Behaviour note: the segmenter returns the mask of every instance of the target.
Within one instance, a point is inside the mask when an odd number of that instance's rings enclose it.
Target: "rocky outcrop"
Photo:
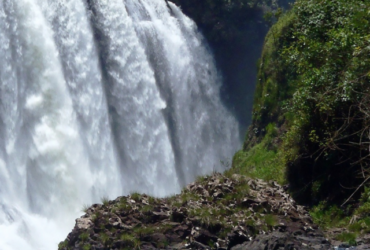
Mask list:
[[[330,249],[331,245],[325,238],[323,234],[313,223],[305,207],[297,205],[285,191],[283,187],[275,182],[266,182],[237,175],[227,177],[220,174],[214,174],[189,185],[178,195],[168,198],[158,199],[145,195],[133,194],[100,204],[95,204],[88,208],[85,215],[76,220],[76,225],[65,241],[59,244],[59,250],[95,249],[93,250],[114,249],[196,249],[247,250],[308,249]]]

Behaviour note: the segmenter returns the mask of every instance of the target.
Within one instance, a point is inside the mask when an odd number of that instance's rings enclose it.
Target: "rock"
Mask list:
[[[190,235],[190,231],[189,226],[185,225],[180,225],[172,230],[179,236],[183,238],[185,238]]]
[[[173,210],[171,217],[172,215],[172,220],[176,222],[180,222],[179,223],[183,222],[186,217],[187,216],[183,213],[176,210],[174,212]]]
[[[76,219],[76,228],[79,230],[88,229],[93,226],[93,224],[91,220],[89,219],[91,218],[80,218]]]
[[[232,248],[232,247],[243,243],[249,240],[249,237],[246,235],[240,232],[235,232],[235,231],[229,234],[228,234],[227,238],[229,243],[228,246]]]
[[[208,246],[199,242],[195,241],[193,241],[190,246],[193,248],[198,249],[210,249],[212,248]]]
[[[159,221],[167,219],[170,217],[170,214],[166,212],[153,212],[153,216],[152,217],[153,221]]]
[[[231,250],[276,250],[280,249],[289,250],[305,250],[314,249],[323,250],[327,250],[331,248],[330,244],[328,242],[323,244],[322,242],[323,238],[319,237],[320,238],[311,238],[307,240],[300,240],[296,238],[288,233],[275,232],[265,235],[258,235],[256,238],[249,242],[245,242],[236,246],[231,248]]]
[[[210,231],[203,229],[201,229],[194,234],[196,235],[193,235],[194,239],[199,242],[204,244],[208,244],[210,241],[217,242],[217,237],[209,232]]]
[[[176,244],[172,246],[171,245],[171,249],[176,250],[180,250],[187,249],[187,248],[186,244],[182,243],[177,243],[179,244]]]
[[[142,195],[134,200],[131,196],[118,198],[103,206],[98,204],[92,205],[82,217],[76,220],[76,226],[67,238],[60,250],[82,250],[85,243],[91,244],[91,250],[104,249],[110,249],[114,250],[129,247],[133,249],[174,249],[178,250],[187,249],[249,250],[310,249],[327,250],[332,246],[326,241],[324,235],[313,223],[305,207],[297,205],[284,190],[281,186],[274,182],[267,182],[238,175],[233,175],[230,179],[215,172],[213,176],[205,177],[203,183],[193,183],[188,185],[183,193],[170,198],[155,199]],[[247,185],[251,186],[249,190],[241,195],[237,193],[238,185]],[[369,240],[365,238],[358,242],[363,245],[368,244]]]

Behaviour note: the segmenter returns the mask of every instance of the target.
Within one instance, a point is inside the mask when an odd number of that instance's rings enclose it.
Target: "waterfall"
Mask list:
[[[220,160],[230,159],[240,143],[237,122],[220,102],[220,89],[221,79],[205,41],[193,21],[186,17],[176,5],[158,0],[0,0],[0,236],[0,250],[48,250],[57,248],[57,243],[65,238],[74,225],[74,219],[81,215],[83,206],[98,202],[104,197],[111,198],[137,191],[161,197],[177,193],[197,176],[223,170]]]

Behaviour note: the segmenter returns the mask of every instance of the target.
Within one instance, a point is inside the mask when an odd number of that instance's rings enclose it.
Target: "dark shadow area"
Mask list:
[[[194,20],[206,38],[214,54],[217,66],[223,77],[223,82],[221,90],[221,98],[227,108],[232,112],[239,122],[241,135],[245,134],[247,127],[251,124],[252,114],[253,99],[257,77],[257,66],[258,60],[261,54],[265,36],[268,32],[269,26],[264,19],[264,14],[280,6],[287,9],[291,0],[280,0],[277,5],[271,1],[256,0],[258,1],[246,0],[239,0],[229,1],[215,0],[211,2],[204,0],[171,0],[176,4],[181,7],[182,11],[188,16]]]

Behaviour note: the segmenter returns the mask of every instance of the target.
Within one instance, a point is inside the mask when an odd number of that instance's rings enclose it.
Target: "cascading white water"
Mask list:
[[[230,158],[240,142],[236,120],[224,108],[219,98],[220,79],[211,56],[200,33],[194,23],[173,4],[157,0],[0,0],[0,229],[0,250],[56,249],[59,241],[63,240],[71,229],[84,204],[99,202],[102,197],[114,198],[135,191],[144,192],[158,196],[164,196],[179,192],[182,186],[192,181],[197,175],[209,173],[214,170],[222,170],[220,160]]]

